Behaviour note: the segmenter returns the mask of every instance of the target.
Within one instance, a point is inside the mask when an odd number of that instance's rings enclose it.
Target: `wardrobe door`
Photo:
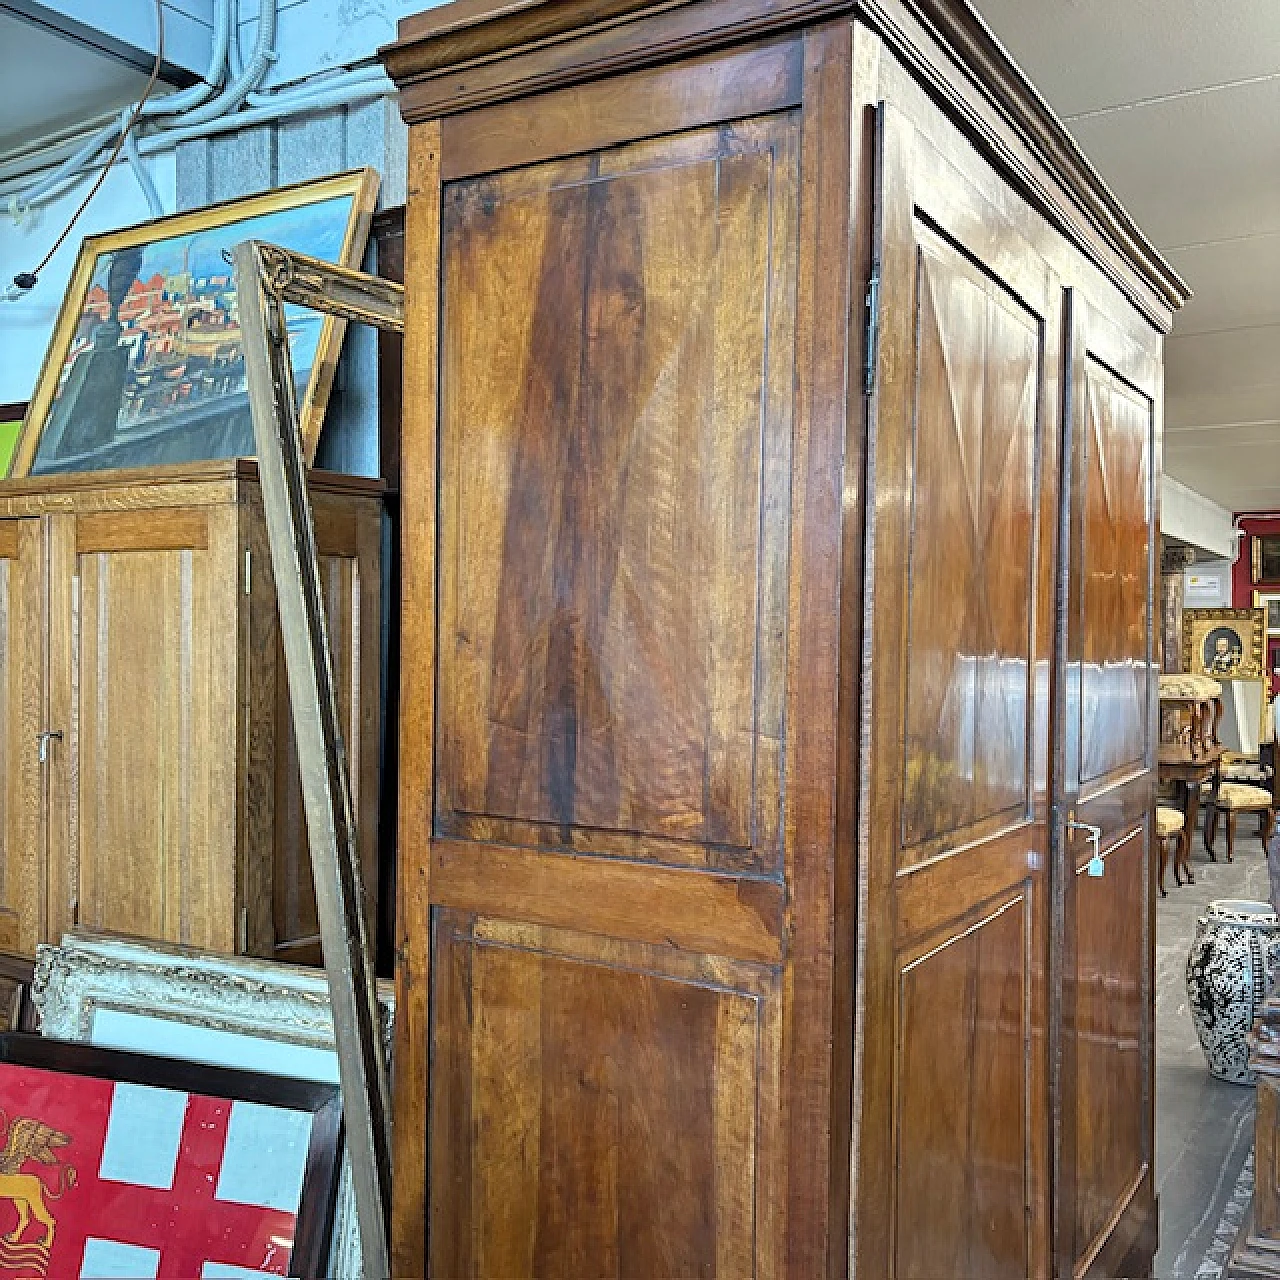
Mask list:
[[[46,727],[45,632],[46,583],[43,526],[40,517],[0,520],[0,778],[0,950],[31,952],[44,938],[47,798],[46,791],[46,764],[62,744],[40,737]]]
[[[866,586],[871,633],[863,690],[869,725],[863,791],[867,824],[863,900],[861,1115],[855,1262],[861,1277],[1042,1276],[1049,1270],[1048,1014],[1049,810],[1047,786],[1057,510],[1061,288],[1032,239],[1044,227],[893,64],[881,71],[878,192],[879,328],[871,409]]]
[[[843,270],[848,209],[849,24],[449,120],[414,130],[409,239],[416,247],[405,364],[416,379],[435,367],[430,309],[440,297],[438,448],[416,387],[405,442],[405,619],[401,794],[402,946],[397,1081],[397,1273],[413,1272],[423,1214],[435,1276],[820,1275],[826,1265],[829,1164],[847,1167],[848,1143],[831,1140],[831,936],[838,589],[848,294]],[[423,1205],[414,1127],[429,1106],[429,1204]],[[425,971],[431,985],[429,1022],[411,977]],[[431,211],[434,155],[444,175],[438,216]],[[440,247],[440,283],[421,256]]]
[[[232,952],[236,950],[235,896],[236,658],[235,627],[241,583],[233,506],[104,512],[51,517],[51,726],[66,735],[51,776],[50,893],[52,936],[74,923]]]
[[[1061,1144],[1055,1161],[1057,1270],[1064,1275],[1147,1273],[1125,1257],[1135,1250],[1148,1265],[1157,1241],[1153,1177],[1153,1031],[1154,899],[1151,818],[1154,801],[1156,721],[1153,609],[1159,390],[1158,337],[1117,301],[1106,311],[1074,288],[1069,295],[1067,334],[1069,465],[1065,637],[1061,764],[1063,817],[1098,828],[1102,875],[1090,874],[1092,843],[1083,825],[1065,829],[1061,855],[1061,917],[1055,929],[1061,950],[1062,1008],[1057,1127]]]

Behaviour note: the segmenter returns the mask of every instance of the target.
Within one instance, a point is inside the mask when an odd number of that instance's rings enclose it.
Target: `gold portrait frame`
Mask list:
[[[226,229],[228,246],[245,237],[236,225],[344,197],[351,198],[337,266],[359,267],[367,242],[380,180],[376,170],[366,167],[144,222],[130,227],[85,238],[64,296],[26,416],[7,473],[13,479],[30,475],[53,409],[77,332],[87,317],[87,303],[94,276],[103,257],[128,249],[143,249],[158,242],[185,240],[190,244],[202,232]],[[326,314],[321,322],[306,390],[299,389],[299,418],[308,466],[314,459],[346,326],[346,319]],[[83,469],[108,469],[111,465]],[[144,461],[126,465],[149,465]]]
[[[1217,680],[1258,680],[1264,677],[1264,642],[1266,614],[1262,608],[1192,608],[1183,611],[1183,670],[1189,673],[1208,675]],[[1228,651],[1215,660],[1206,647],[1212,644],[1216,649],[1219,636],[1227,639]]]

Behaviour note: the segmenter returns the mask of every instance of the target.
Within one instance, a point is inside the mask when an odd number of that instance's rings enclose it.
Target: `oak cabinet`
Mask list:
[[[0,866],[0,946],[28,952],[76,924],[232,952],[318,963],[318,931],[268,546],[255,467],[243,460],[156,471],[11,481],[0,489],[0,729],[5,781]],[[367,886],[376,887],[381,501],[377,483],[315,473],[312,494]]]
[[[1146,1274],[1155,1245],[1152,1076],[1154,670],[1152,601],[1161,420],[1161,339],[1185,293],[971,9],[959,0],[475,3],[460,0],[405,20],[384,56],[411,130],[407,221],[394,1244],[396,1274],[956,1277]],[[1106,874],[1085,875],[1095,826]]]

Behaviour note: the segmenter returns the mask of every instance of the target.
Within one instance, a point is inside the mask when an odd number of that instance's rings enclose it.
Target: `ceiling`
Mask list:
[[[0,8],[0,156],[31,137],[43,136],[137,100],[147,85],[148,75],[135,67]]]
[[[973,0],[982,15],[1065,122],[1075,138],[1135,219],[1195,292],[1166,343],[1165,468],[1169,475],[1233,511],[1280,509],[1280,0]]]

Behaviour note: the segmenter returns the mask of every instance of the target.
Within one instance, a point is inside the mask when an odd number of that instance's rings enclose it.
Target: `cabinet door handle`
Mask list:
[[[60,741],[64,738],[62,730],[40,732],[37,736],[39,761],[43,763],[47,761],[49,752],[49,742],[53,739]]]
[[[1093,853],[1087,866],[1087,873],[1090,877],[1099,878],[1105,874],[1105,864],[1101,854],[1100,847],[1102,832],[1101,828],[1097,825],[1075,821],[1073,818],[1066,823],[1068,829],[1083,832],[1092,845]]]

